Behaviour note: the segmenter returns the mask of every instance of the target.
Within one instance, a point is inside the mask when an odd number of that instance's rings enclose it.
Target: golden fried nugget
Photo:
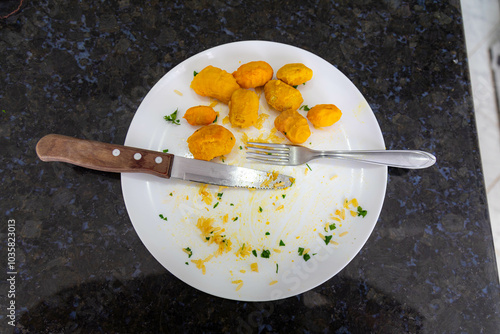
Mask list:
[[[313,74],[312,70],[301,63],[293,63],[285,65],[279,69],[276,75],[277,79],[278,79],[292,86],[300,85],[308,81],[312,78]]]
[[[259,103],[259,99],[256,93],[253,91],[245,89],[237,89],[233,94],[229,103],[229,120],[232,126],[237,127],[246,128],[251,126],[255,124],[258,118]]]
[[[224,103],[228,103],[233,92],[240,88],[234,77],[229,73],[216,67],[209,65],[196,75],[193,79],[190,86],[198,95],[215,98]]]
[[[284,134],[287,139],[296,144],[300,144],[305,142],[309,137],[311,133],[307,119],[300,114],[294,109],[289,109],[284,111],[275,119],[274,124],[276,129]]]
[[[263,61],[254,61],[241,65],[233,74],[233,75],[239,85],[243,88],[252,88],[259,87],[265,85],[268,81],[272,79],[273,73],[274,73],[272,68],[267,62]]]
[[[191,107],[184,113],[186,114],[182,117],[186,119],[189,124],[194,126],[199,125],[208,125],[214,122],[217,116],[217,114],[212,107],[200,105],[200,106]]]
[[[230,153],[235,144],[235,137],[229,130],[222,126],[215,124],[211,124],[203,127],[194,132],[187,140],[189,149],[195,159],[204,160],[208,161],[218,156],[225,155]]]
[[[269,105],[279,111],[283,111],[289,109],[295,110],[299,108],[303,101],[300,91],[285,83],[279,80],[270,80],[264,87],[264,91],[266,100]]]
[[[308,111],[307,117],[312,124],[316,127],[325,127],[330,126],[337,122],[341,118],[342,114],[341,110],[333,104],[321,104],[315,106]]]

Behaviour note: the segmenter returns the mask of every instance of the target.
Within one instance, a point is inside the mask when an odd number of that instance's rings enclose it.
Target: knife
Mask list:
[[[132,172],[146,173],[165,178],[173,178],[204,183],[230,187],[243,187],[261,189],[279,189],[291,186],[295,180],[290,176],[257,170],[176,156],[172,154],[120,145],[80,139],[56,134],[50,134],[41,138],[36,145],[36,151],[39,158],[43,161],[56,161],[68,163],[91,169],[109,172],[117,172],[121,173]]]

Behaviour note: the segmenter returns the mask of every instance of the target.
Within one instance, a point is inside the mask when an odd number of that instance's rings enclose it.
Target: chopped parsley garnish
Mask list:
[[[285,246],[285,243],[281,240],[280,239],[279,246]]]
[[[172,191],[169,195],[172,196],[173,196],[173,195]]]
[[[168,149],[164,149],[163,152],[164,153],[168,153],[169,150]]]
[[[241,146],[239,146],[239,149],[242,150],[244,148]]]
[[[219,202],[218,202],[213,206],[214,210],[219,204]]]
[[[192,255],[192,250],[188,247],[186,248],[184,248],[184,249],[188,255],[188,257],[189,259]]]
[[[332,239],[332,235],[327,235],[324,240],[326,245],[327,245],[329,244],[331,239]]]
[[[232,203],[230,203],[230,206],[234,206],[234,204]]]
[[[217,113],[215,120],[214,119],[213,123],[216,123],[218,119],[218,115],[219,116]]]
[[[311,109],[307,106],[309,105],[304,105],[300,107],[299,110],[309,111]]]
[[[167,221],[168,220],[167,217],[166,218],[163,214],[159,214],[159,217],[163,220]]]
[[[299,86],[298,85],[294,85],[291,87],[294,87],[295,89]]]
[[[270,256],[270,251],[268,250],[263,250],[261,254],[261,257],[264,258],[269,258]]]
[[[189,265],[189,263],[187,262],[184,263],[187,265]]]
[[[256,257],[258,256],[256,250],[252,250],[252,254]]]
[[[199,73],[197,71],[193,71],[193,76],[195,76]]]
[[[259,205],[259,212],[263,212],[262,206],[261,208]]]
[[[306,253],[306,254],[303,255],[303,259],[306,261],[308,261],[310,259],[310,255]]]
[[[332,230],[336,229],[336,226],[334,222],[333,224],[331,224],[329,225],[329,229]]]
[[[234,221],[238,220],[238,216],[237,216],[233,218],[232,221]]]
[[[265,234],[266,236],[271,234],[269,233],[271,232],[266,232]]]
[[[305,248],[299,247],[298,249],[298,253],[301,257],[303,255],[304,249]]]
[[[357,212],[358,216],[362,216],[363,218],[367,215],[367,211],[362,209],[362,207],[360,206],[357,207]]]
[[[307,164],[306,165],[309,169],[310,170],[312,171],[311,167]]]
[[[287,194],[282,194],[282,198],[285,199],[286,195]]]
[[[180,121],[181,120],[177,119],[177,115],[178,109],[176,109],[173,113],[169,115],[165,115],[164,118],[167,122],[170,122],[177,125],[180,125]]]
[[[278,264],[276,262],[276,273],[278,273]]]

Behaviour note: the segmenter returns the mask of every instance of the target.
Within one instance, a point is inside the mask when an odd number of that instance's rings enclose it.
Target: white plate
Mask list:
[[[225,163],[269,171],[276,170],[296,178],[295,185],[286,190],[251,190],[236,188],[220,189],[214,185],[207,188],[212,194],[223,193],[222,199],[209,205],[202,202],[198,183],[163,179],[141,174],[122,174],[122,184],[125,203],[135,230],[151,254],[167,269],[184,282],[206,293],[234,300],[255,301],[275,300],[295,295],[316,287],[336,274],[350,262],[363,246],[374,228],[383,204],[387,179],[387,168],[333,160],[317,160],[309,163],[311,170],[306,166],[282,167],[252,163],[245,161],[242,137],[256,138],[261,134],[266,138],[272,128],[277,112],[269,108],[262,94],[260,112],[270,114],[262,129],[238,130],[222,122],[228,111],[226,105],[220,103],[213,108],[221,113],[216,123],[222,124],[236,135],[237,143],[230,155],[225,157]],[[314,71],[313,79],[300,87],[306,105],[310,107],[323,103],[336,104],[344,112],[340,121],[327,129],[314,129],[311,124],[312,135],[304,146],[322,149],[385,149],[384,142],[379,126],[367,102],[350,80],[328,62],[309,52],[289,45],[260,41],[245,41],[218,46],[200,53],[186,60],[167,73],[149,92],[140,106],[130,126],[125,143],[126,145],[161,151],[165,149],[176,155],[191,157],[185,140],[197,129],[182,119],[180,126],[165,122],[162,117],[178,109],[179,119],[190,106],[210,104],[210,99],[198,96],[190,88],[194,70],[200,72],[205,66],[212,65],[232,73],[243,63],[256,60],[265,60],[276,72],[283,64],[301,62]],[[212,255],[218,246],[205,243],[196,226],[198,217],[214,217],[216,226],[222,226],[232,243],[233,251],[207,261],[205,275],[190,261]],[[353,216],[347,211],[346,219],[336,223],[337,229],[325,233],[324,225],[335,222],[331,217],[337,209],[341,209],[345,200],[355,198],[367,213],[366,217]],[[251,255],[244,259],[236,257],[235,252],[244,242],[258,251],[259,258]],[[311,259],[306,262],[298,253],[299,246],[310,250]],[[318,234],[331,235],[335,244],[326,245]],[[269,259],[259,257],[263,248],[272,252]],[[188,247],[194,252],[190,260],[182,249]],[[259,272],[252,272],[249,265],[254,262],[258,263]],[[226,213],[230,218],[226,224],[222,220]],[[237,292],[237,281],[244,282]],[[160,214],[164,215],[168,220],[159,219]],[[278,246],[281,239],[286,246]]]

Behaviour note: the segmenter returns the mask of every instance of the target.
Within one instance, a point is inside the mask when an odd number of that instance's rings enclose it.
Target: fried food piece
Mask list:
[[[300,91],[285,83],[279,80],[270,80],[264,87],[264,91],[266,100],[269,105],[279,111],[283,111],[289,109],[295,110],[299,108],[303,101]]]
[[[196,75],[193,79],[190,86],[198,95],[215,98],[224,103],[227,104],[229,101],[233,92],[240,88],[234,77],[229,73],[216,67],[209,65]]]
[[[285,65],[279,69],[276,75],[277,79],[278,79],[292,86],[300,85],[308,81],[312,78],[313,74],[312,70],[301,63],[293,63]]]
[[[252,88],[259,87],[264,85],[270,80],[271,80],[274,72],[271,66],[267,62],[263,61],[254,61],[241,65],[233,74],[233,75],[239,85],[243,88]]]
[[[214,122],[217,116],[217,114],[212,107],[200,105],[200,106],[191,107],[186,111],[184,117],[189,124],[194,126],[199,125],[208,125]]]
[[[287,139],[296,144],[300,144],[305,142],[309,137],[311,133],[307,119],[300,114],[294,109],[289,109],[284,111],[275,119],[274,124],[276,129],[284,134]]]
[[[316,127],[325,127],[330,126],[337,122],[341,118],[342,114],[341,110],[333,104],[319,104],[310,109],[307,114],[307,117],[312,124]]]
[[[225,155],[230,153],[235,144],[235,137],[229,130],[222,126],[215,124],[211,124],[203,127],[194,132],[187,140],[189,149],[195,159],[204,160],[208,161],[218,156]]]
[[[232,126],[237,127],[245,128],[249,127],[253,125],[257,122],[259,115],[258,116],[259,104],[259,99],[256,93],[253,91],[245,89],[238,89],[232,94],[231,99],[229,103],[229,120]]]

